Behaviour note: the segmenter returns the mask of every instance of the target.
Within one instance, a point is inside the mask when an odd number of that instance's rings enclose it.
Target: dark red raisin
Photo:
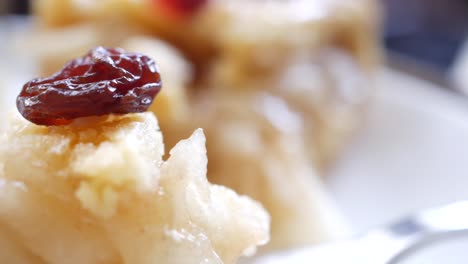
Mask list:
[[[196,14],[209,0],[153,0],[155,3],[157,8],[160,7],[171,17],[178,19],[182,19],[189,18]]]
[[[142,54],[126,52],[120,49],[109,49],[101,47],[97,47],[84,56],[71,61],[65,65],[63,69],[49,77],[34,79],[24,85],[22,90],[17,99],[17,108],[24,118],[38,125],[61,125],[71,123],[75,118],[113,114],[123,114],[147,111],[153,100],[161,88],[161,81],[158,68],[154,60]]]

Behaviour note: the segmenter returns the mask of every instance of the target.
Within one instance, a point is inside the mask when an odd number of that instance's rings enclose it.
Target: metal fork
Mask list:
[[[311,264],[315,263],[322,264],[347,264],[351,263],[364,264],[394,264],[398,262],[411,254],[415,251],[425,247],[430,244],[444,240],[468,235],[468,201],[462,201],[445,206],[429,209],[405,218],[398,222],[383,228],[373,230],[351,240],[334,243],[327,245],[311,248],[307,248],[266,256],[254,261],[254,264]]]

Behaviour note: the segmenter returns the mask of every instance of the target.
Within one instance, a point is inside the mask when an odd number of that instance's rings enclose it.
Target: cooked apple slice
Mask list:
[[[162,160],[164,149],[161,133],[156,119],[152,113],[118,115],[77,119],[71,125],[50,127],[34,125],[16,115],[9,121],[7,129],[2,132],[0,158],[1,162],[0,187],[0,245],[9,246],[12,250],[0,250],[0,262],[5,263],[49,263],[53,264],[112,263],[144,264],[155,263],[234,263],[241,256],[253,253],[258,245],[266,244],[269,237],[269,216],[259,204],[224,187],[210,184],[206,179],[207,163],[204,133],[199,129],[188,139],[180,142],[170,151],[171,157],[166,161]]]

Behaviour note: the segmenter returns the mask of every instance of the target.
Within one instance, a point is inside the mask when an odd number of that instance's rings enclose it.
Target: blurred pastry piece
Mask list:
[[[181,263],[234,263],[242,255],[249,255],[255,252],[256,246],[264,244],[268,241],[269,216],[259,204],[224,187],[210,184],[206,178],[207,159],[203,131],[197,130],[189,139],[179,142],[170,152],[170,158],[166,161],[161,160],[164,150],[162,138],[157,122],[152,113],[120,115],[77,119],[71,125],[56,127],[35,126],[16,115],[8,122],[9,128],[1,134],[0,215],[0,263],[48,263],[53,264],[72,263]]]
[[[233,188],[240,193],[262,202],[272,217],[272,238],[268,246],[268,250],[303,246],[331,240],[348,234],[349,228],[326,192],[307,156],[303,133],[304,121],[299,114],[291,110],[283,98],[261,91],[243,91],[216,96],[209,95],[200,102],[201,106],[195,109],[201,110],[195,116],[202,117],[200,123],[206,130],[208,141],[207,146],[210,159],[208,167],[210,181]]]
[[[369,101],[372,91],[372,75],[378,59],[376,20],[376,7],[372,1],[297,0],[285,1],[231,1],[213,1],[209,10],[217,15],[200,15],[200,28],[205,29],[206,34],[212,34],[209,38],[215,48],[217,56],[213,57],[204,80],[209,88],[231,90],[248,89],[267,90],[286,99],[288,104],[303,115],[306,121],[306,134],[310,155],[319,167],[324,167],[332,161],[353,132],[360,124],[363,114],[363,110]]]
[[[33,11],[38,18],[38,25],[44,27],[61,27],[70,25],[85,21],[103,21],[114,18],[125,19],[128,12],[128,5],[133,1],[121,0],[102,0],[98,1],[68,0],[40,0],[31,2]]]
[[[16,42],[14,48],[22,54],[26,54],[39,63],[40,76],[48,76],[59,70],[68,61],[80,55],[97,46],[113,47],[120,46],[123,41],[127,40],[131,36],[144,34],[144,29],[124,22],[120,20],[108,19],[110,20],[99,22],[90,22],[76,24],[51,30],[46,30],[38,26],[33,27],[33,29],[25,35],[20,36]]]

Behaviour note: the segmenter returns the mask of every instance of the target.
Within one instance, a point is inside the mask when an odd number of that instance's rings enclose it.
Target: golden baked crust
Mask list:
[[[136,263],[235,263],[239,256],[254,253],[256,246],[268,242],[269,217],[259,204],[224,187],[209,184],[206,178],[207,159],[203,132],[199,129],[189,139],[182,141],[170,151],[171,157],[166,161],[162,160],[164,148],[156,120],[152,113],[78,119],[69,126],[53,127],[44,127],[31,124],[16,115],[12,120],[8,129],[2,133],[1,145],[0,204],[0,245],[4,245],[0,251],[0,263],[91,263]]]

